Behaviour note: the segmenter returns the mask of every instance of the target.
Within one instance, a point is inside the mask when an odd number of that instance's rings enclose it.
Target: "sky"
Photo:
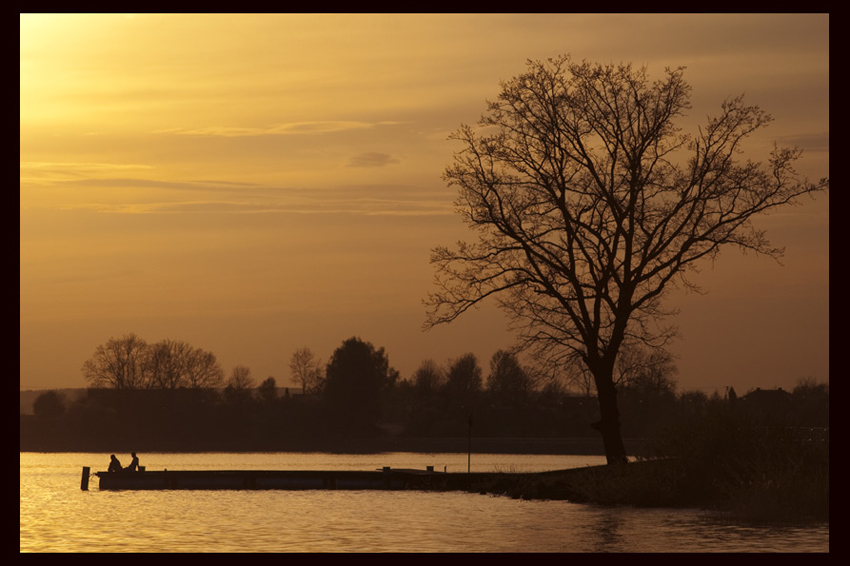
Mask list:
[[[20,23],[20,389],[86,387],[80,366],[108,339],[134,333],[148,341],[182,340],[216,354],[227,375],[235,365],[248,366],[257,383],[272,375],[279,386],[290,385],[288,362],[295,349],[308,346],[324,362],[345,339],[355,336],[384,348],[392,365],[407,379],[426,358],[443,363],[472,351],[485,369],[493,353],[514,344],[503,313],[490,303],[452,323],[423,332],[424,300],[433,286],[432,248],[474,238],[454,209],[455,192],[441,178],[459,147],[447,137],[463,124],[474,124],[504,81],[525,71],[526,62],[569,53],[574,60],[647,66],[650,76],[661,78],[666,67],[686,66],[685,78],[693,86],[692,108],[680,125],[693,132],[728,97],[741,94],[770,113],[774,123],[747,141],[745,157],[761,160],[774,142],[804,149],[797,171],[812,180],[829,176],[829,14],[200,14],[21,14]],[[705,293],[672,292],[667,305],[676,308],[680,339],[672,346],[680,391],[792,387],[803,377],[829,381],[829,193],[773,213],[759,221],[773,244],[786,247],[782,263],[729,249],[693,279]]]

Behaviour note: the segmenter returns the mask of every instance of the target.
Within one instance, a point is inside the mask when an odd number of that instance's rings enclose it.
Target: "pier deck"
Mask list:
[[[552,472],[528,473],[524,474],[491,472],[450,473],[427,470],[385,468],[377,471],[314,471],[292,470],[223,470],[115,472],[94,472],[99,479],[99,490],[159,490],[172,489],[195,490],[258,490],[269,489],[292,490],[316,489],[359,490],[403,490],[407,489],[436,490],[468,490],[483,482],[506,477],[545,475]],[[84,491],[88,488],[88,469],[84,467],[81,487]]]

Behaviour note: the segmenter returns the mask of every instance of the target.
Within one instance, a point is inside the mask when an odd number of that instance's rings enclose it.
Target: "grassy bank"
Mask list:
[[[754,422],[740,415],[727,413],[688,419],[679,422],[650,446],[638,461],[622,466],[603,466],[557,472],[530,477],[506,477],[480,487],[480,491],[530,499],[559,499],[598,504],[658,507],[699,507],[723,517],[759,523],[779,524],[829,520],[829,438],[808,436],[800,429]]]

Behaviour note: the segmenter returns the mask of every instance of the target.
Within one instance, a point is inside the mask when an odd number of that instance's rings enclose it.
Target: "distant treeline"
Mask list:
[[[462,439],[534,438],[539,439],[587,438],[595,435],[589,424],[599,417],[595,398],[571,393],[552,385],[519,393],[494,387],[474,387],[458,392],[447,386],[448,381],[400,380],[383,370],[378,351],[363,342],[350,344],[351,350],[332,359],[323,386],[312,393],[281,392],[268,379],[259,387],[232,388],[120,389],[92,388],[72,402],[57,392],[46,391],[34,402],[34,415],[20,415],[20,450],[27,451],[254,451],[369,450],[368,438],[411,440],[398,446],[419,446],[412,439],[456,439],[457,449],[466,450]],[[682,419],[703,413],[720,404],[751,414],[764,423],[788,427],[828,427],[828,385],[803,380],[793,391],[757,390],[738,397],[733,390],[724,396],[660,389],[625,388],[619,393],[624,438],[650,438]],[[356,368],[359,379],[339,377],[339,368]],[[367,380],[368,368],[380,368]]]

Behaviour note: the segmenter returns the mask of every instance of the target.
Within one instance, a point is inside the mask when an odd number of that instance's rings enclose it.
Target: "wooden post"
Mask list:
[[[88,486],[90,473],[90,467],[83,467],[82,469],[81,486],[81,490],[86,491],[88,490]]]

